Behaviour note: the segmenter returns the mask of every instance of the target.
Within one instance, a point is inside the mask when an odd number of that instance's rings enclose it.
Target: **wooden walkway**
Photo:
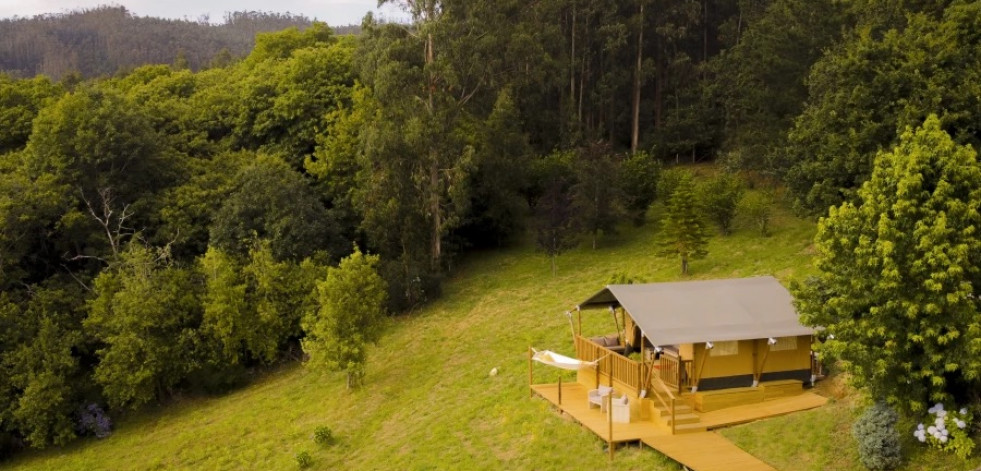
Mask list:
[[[729,470],[750,471],[776,471],[774,468],[739,448],[716,432],[701,432],[699,433],[645,437],[640,441],[649,446],[695,471],[725,471]]]
[[[588,388],[580,383],[573,382],[562,385],[562,399],[560,404],[557,384],[531,385],[532,391],[550,402],[604,440],[616,443],[640,441],[695,471],[776,471],[772,467],[739,448],[715,432],[702,432],[672,435],[669,429],[658,420],[650,418],[638,418],[633,411],[631,424],[613,423],[611,438],[609,416],[596,408],[588,408]],[[697,413],[706,428],[712,429],[818,407],[826,403],[827,399],[809,392],[798,395],[773,399],[760,403],[734,407],[707,413]]]

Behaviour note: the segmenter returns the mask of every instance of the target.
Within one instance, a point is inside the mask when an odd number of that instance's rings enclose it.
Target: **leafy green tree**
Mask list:
[[[0,429],[20,437],[33,448],[44,448],[50,445],[64,445],[75,437],[75,433],[72,415],[87,385],[77,352],[85,350],[83,337],[79,324],[80,313],[75,309],[83,295],[77,284],[58,285],[57,280],[50,280],[44,285],[33,286],[28,298],[19,303],[5,292],[0,297],[0,363],[0,423]]]
[[[308,307],[308,298],[313,290],[319,268],[312,260],[301,264],[274,260],[268,241],[256,241],[247,259],[243,261],[212,246],[199,260],[198,268],[204,277],[205,289],[201,298],[203,313],[201,328],[203,334],[214,343],[219,353],[218,365],[254,362],[270,363],[277,359],[289,339],[301,337],[300,324],[301,315]]]
[[[235,177],[232,190],[218,208],[210,228],[211,244],[233,254],[243,256],[248,253],[252,241],[257,238],[269,240],[273,255],[279,260],[301,260],[320,250],[326,250],[336,257],[341,254],[342,246],[322,202],[305,178],[280,159],[261,155],[250,164],[242,168]]]
[[[753,191],[746,194],[739,203],[739,211],[755,224],[761,236],[766,237],[770,235],[770,227],[775,199],[774,191],[771,189],[762,189],[764,190]]]
[[[719,228],[723,235],[730,235],[738,206],[745,190],[745,185],[739,176],[728,172],[720,172],[698,186],[698,197],[702,207],[708,219],[715,223]]]
[[[928,114],[943,110],[938,116],[943,126],[958,143],[969,143],[977,147],[981,140],[981,127],[974,117],[981,97],[981,45],[977,33],[981,28],[981,4],[974,2],[954,2],[948,5],[925,2],[899,15],[905,25],[881,31],[876,18],[871,25],[861,25],[840,45],[832,49],[814,65],[808,78],[809,101],[789,136],[790,146],[786,153],[791,159],[786,181],[798,207],[812,213],[822,214],[829,207],[854,198],[859,187],[870,176],[876,151],[894,145],[898,136],[897,129],[919,125]],[[870,9],[896,7],[888,2],[867,2]]]
[[[823,349],[841,360],[857,385],[904,411],[921,412],[928,401],[968,400],[981,384],[981,312],[976,294],[981,287],[981,212],[981,167],[973,148],[957,145],[941,128],[939,119],[931,114],[919,129],[906,129],[897,148],[878,154],[871,179],[858,191],[858,201],[835,207],[820,222],[816,239],[819,275],[793,288],[804,324],[824,327],[829,337]]]
[[[0,73],[0,155],[10,151],[24,148],[31,133],[32,123],[41,108],[46,106],[63,92],[59,86],[46,77],[42,76],[27,80],[15,80],[4,74]]]
[[[527,135],[522,129],[522,125],[516,103],[509,90],[504,90],[498,96],[493,109],[476,136],[479,140],[474,158],[475,171],[471,174],[469,186],[472,190],[469,215],[461,229],[468,242],[477,245],[499,245],[521,234],[528,211],[528,203],[523,193],[529,185],[531,158],[532,154]]]
[[[571,152],[553,152],[542,160],[538,166],[540,193],[535,200],[533,207],[533,227],[537,249],[546,254],[550,259],[553,276],[556,272],[556,257],[575,245],[578,241],[579,234],[577,224],[578,220],[573,210],[571,187],[574,180],[574,175],[570,167],[575,158]]]
[[[175,267],[166,250],[148,247],[136,240],[130,242],[115,264],[98,275],[93,286],[94,296],[89,303],[90,315],[85,321],[86,330],[103,345],[95,352],[100,361],[94,370],[94,379],[102,388],[104,396],[112,407],[137,407],[169,394],[174,386],[198,363],[196,344],[199,337],[196,329],[200,322],[200,306],[190,270]]]
[[[261,328],[251,321],[255,311],[252,301],[247,295],[248,285],[243,278],[241,265],[233,257],[211,246],[199,260],[199,269],[203,275],[205,284],[204,291],[201,298],[202,310],[202,319],[201,328],[203,333],[213,339],[220,347],[222,353],[221,357],[233,363],[238,363],[253,336],[265,336]]]
[[[707,253],[708,236],[703,214],[696,198],[693,176],[686,171],[680,177],[668,203],[664,227],[661,253],[667,255],[676,255],[680,257],[682,275],[688,275],[689,260],[704,257]]]
[[[380,337],[386,299],[386,285],[377,272],[379,256],[365,255],[356,247],[354,253],[342,260],[337,268],[328,268],[325,280],[317,283],[317,308],[305,317],[303,326],[306,336],[302,342],[303,349],[310,357],[308,365],[318,369],[346,371],[348,388],[359,386],[364,376],[368,345],[375,342]]]
[[[597,142],[579,149],[576,153],[576,160],[572,163],[576,175],[574,182],[570,189],[572,200],[572,211],[577,220],[577,226],[591,237],[593,250],[597,247],[597,239],[603,234],[615,234],[623,213],[620,183],[620,165],[608,144]]]
[[[645,221],[646,213],[657,197],[658,189],[658,182],[660,178],[662,168],[659,162],[646,152],[637,152],[629,155],[622,163],[621,176],[621,183],[625,209],[633,224],[640,227]]]

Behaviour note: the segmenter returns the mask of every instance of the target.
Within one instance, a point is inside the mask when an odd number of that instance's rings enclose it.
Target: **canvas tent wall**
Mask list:
[[[810,380],[810,344],[814,329],[801,325],[790,294],[775,278],[768,276],[738,279],[708,280],[607,286],[580,304],[579,309],[622,308],[653,346],[675,346],[683,358],[693,360],[699,390],[717,389],[752,385],[754,380],[798,379],[805,381]],[[706,349],[708,341],[718,348]],[[777,340],[777,344],[770,345],[769,339]]]

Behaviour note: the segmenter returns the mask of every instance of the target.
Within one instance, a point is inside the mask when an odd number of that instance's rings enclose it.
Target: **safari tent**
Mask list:
[[[825,403],[827,399],[802,388],[820,375],[820,365],[810,351],[815,330],[800,324],[790,293],[772,276],[748,278],[640,284],[609,285],[584,300],[573,311],[578,314],[578,327],[571,311],[567,313],[573,324],[575,357],[529,347],[529,391],[548,400],[609,442],[612,457],[613,444],[640,440],[683,463],[699,463],[710,447],[722,463],[732,457],[716,443],[699,446],[666,438],[679,434],[698,434],[699,439],[716,435],[699,433],[726,426],[817,407]],[[575,373],[575,381],[564,383],[560,372],[557,383],[535,383],[535,362]],[[597,310],[609,311],[616,322],[613,334],[593,318],[586,322],[591,336],[583,335],[583,317],[597,314]],[[733,446],[726,450],[746,454]]]
[[[750,278],[616,285],[607,286],[577,305],[580,319],[576,342],[577,357],[584,361],[602,360],[594,370],[580,370],[580,382],[600,384],[601,380],[642,397],[657,381],[677,394],[695,394],[695,406],[701,410],[764,398],[762,385],[770,385],[771,395],[790,388],[800,390],[802,384],[813,382],[811,343],[814,329],[800,324],[790,293],[772,276]],[[617,333],[588,339],[582,336],[582,311],[605,309],[612,311],[617,320]],[[725,389],[739,394],[722,395]]]

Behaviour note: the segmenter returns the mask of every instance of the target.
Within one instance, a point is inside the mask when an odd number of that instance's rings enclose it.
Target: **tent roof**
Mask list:
[[[813,334],[815,329],[801,325],[789,292],[772,276],[750,278],[621,285],[609,285],[580,304],[579,309],[604,308],[621,305],[654,345],[675,345],[689,343],[781,337]]]

